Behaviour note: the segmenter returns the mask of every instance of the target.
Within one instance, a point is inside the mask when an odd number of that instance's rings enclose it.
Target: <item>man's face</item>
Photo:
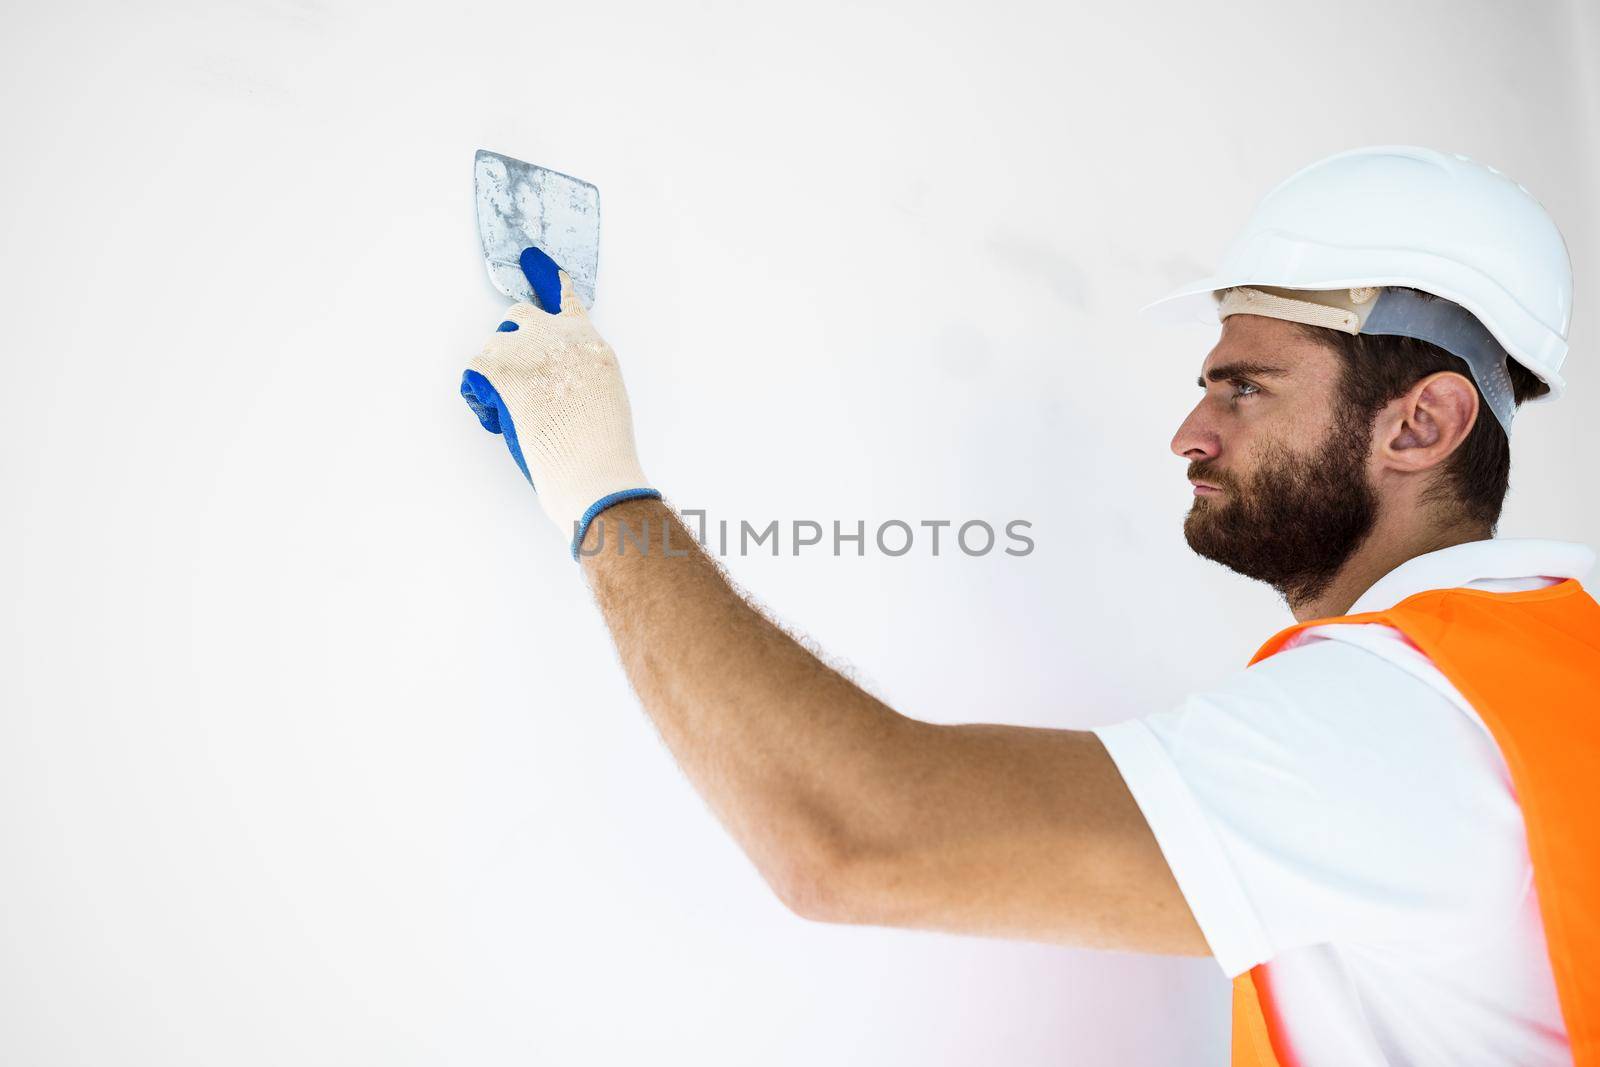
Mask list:
[[[1234,315],[1224,321],[1221,337],[1202,365],[1200,376],[1205,395],[1177,430],[1171,450],[1190,461],[1188,476],[1197,489],[1183,529],[1193,551],[1244,575],[1268,583],[1293,602],[1320,595],[1373,527],[1379,502],[1366,477],[1371,424],[1348,413],[1339,397],[1339,357],[1330,349],[1304,336],[1292,323],[1251,315]]]

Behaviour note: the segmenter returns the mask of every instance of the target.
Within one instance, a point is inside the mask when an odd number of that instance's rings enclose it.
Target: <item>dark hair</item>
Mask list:
[[[1465,361],[1437,346],[1415,338],[1377,335],[1354,335],[1324,327],[1296,324],[1306,335],[1327,345],[1341,357],[1340,393],[1347,412],[1369,424],[1383,406],[1404,393],[1424,377],[1442,371],[1454,371],[1475,382]],[[1477,417],[1467,436],[1440,468],[1438,480],[1423,493],[1422,501],[1457,519],[1484,525],[1492,532],[1497,523],[1509,485],[1510,445],[1505,433],[1480,393]],[[1506,359],[1516,404],[1549,391],[1547,386],[1515,359]],[[1428,299],[1438,299],[1430,294],[1419,294]]]

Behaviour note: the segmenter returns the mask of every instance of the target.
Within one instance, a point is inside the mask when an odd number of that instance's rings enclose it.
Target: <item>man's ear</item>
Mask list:
[[[1454,371],[1439,371],[1418,381],[1405,394],[1386,405],[1376,421],[1378,458],[1391,469],[1418,471],[1435,466],[1447,459],[1469,435],[1477,417],[1488,414],[1481,406],[1477,389],[1470,379]]]

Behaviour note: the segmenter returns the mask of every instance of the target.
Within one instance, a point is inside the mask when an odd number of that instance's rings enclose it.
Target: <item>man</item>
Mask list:
[[[638,464],[620,371],[552,263],[526,257],[543,309],[519,303],[468,370],[462,390],[488,428],[503,433],[550,516],[569,531],[635,690],[683,768],[783,901],[803,917],[1215,958],[1234,983],[1235,1064],[1600,1064],[1600,830],[1584,805],[1600,763],[1600,608],[1578,583],[1594,556],[1579,544],[1492,539],[1507,484],[1511,417],[1522,400],[1559,394],[1571,303],[1570,265],[1558,230],[1528,193],[1488,167],[1420,148],[1373,148],[1339,154],[1297,173],[1265,197],[1215,275],[1175,295],[1222,318],[1221,338],[1200,364],[1201,397],[1171,441],[1196,489],[1183,531],[1193,550],[1282,592],[1296,620],[1228,682],[1169,711],[1091,731],[924,723],[895,712],[845,680],[744,601],[651,487]]]

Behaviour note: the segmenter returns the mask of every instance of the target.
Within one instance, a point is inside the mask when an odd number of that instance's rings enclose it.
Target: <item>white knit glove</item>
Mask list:
[[[535,249],[523,255],[523,266],[543,304],[559,309],[553,314],[525,301],[516,303],[464,373],[461,392],[487,431],[503,434],[514,458],[537,491],[542,508],[571,538],[574,559],[589,523],[602,510],[629,498],[660,496],[643,474],[636,454],[630,407],[616,356],[592,326],[567,274]]]

